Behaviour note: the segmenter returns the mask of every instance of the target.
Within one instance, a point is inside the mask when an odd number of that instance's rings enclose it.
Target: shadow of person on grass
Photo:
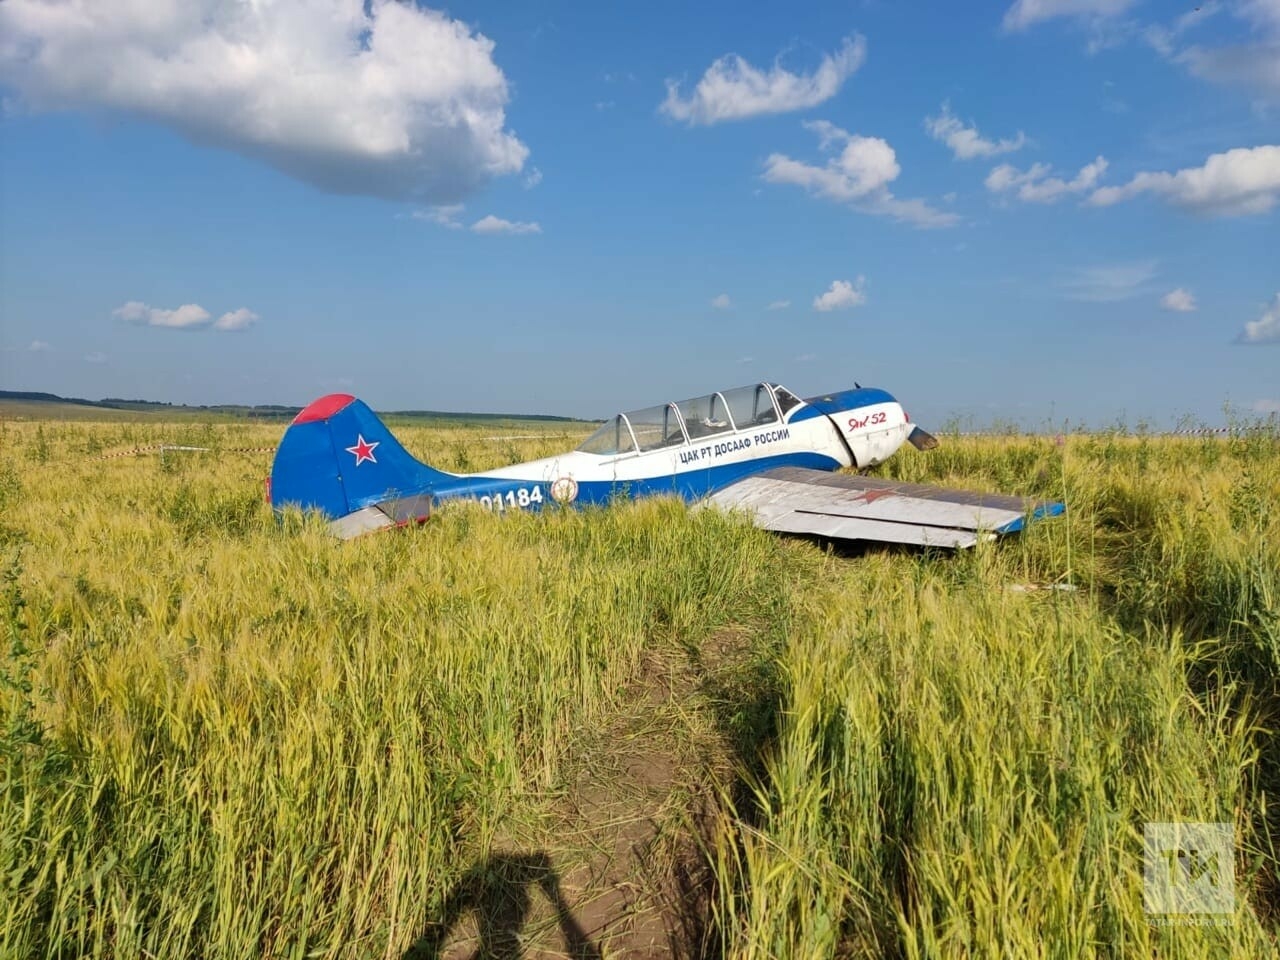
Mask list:
[[[588,938],[572,914],[561,892],[559,877],[545,853],[495,855],[475,865],[463,876],[446,897],[440,919],[429,924],[426,932],[403,954],[403,960],[439,960],[447,938],[469,911],[475,911],[478,929],[478,943],[470,960],[520,960],[523,955],[521,932],[529,917],[535,889],[541,891],[553,906],[567,956],[575,960],[603,960],[600,951]]]

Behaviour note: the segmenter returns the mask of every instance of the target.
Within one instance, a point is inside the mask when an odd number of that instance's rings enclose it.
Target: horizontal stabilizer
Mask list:
[[[955,548],[972,546],[981,538],[1016,532],[1027,522],[1063,513],[1065,508],[1061,503],[1031,501],[1021,497],[963,491],[849,474],[840,474],[784,466],[743,479],[713,494],[707,501],[724,508],[740,508],[749,512],[758,526],[777,532],[812,535],[844,540],[862,540]]]

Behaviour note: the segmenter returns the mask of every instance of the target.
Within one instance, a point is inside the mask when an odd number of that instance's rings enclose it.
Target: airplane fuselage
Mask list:
[[[598,504],[620,496],[675,494],[692,503],[744,477],[778,466],[796,466],[823,470],[873,466],[887,459],[900,448],[913,428],[900,404],[883,390],[857,389],[805,400],[777,420],[761,426],[734,429],[701,438],[691,437],[658,449],[603,455],[578,450],[477,474],[461,475],[434,485],[431,493],[438,501],[466,497],[496,510],[537,508],[547,502]]]
[[[281,441],[271,476],[271,502],[279,510],[290,504],[325,514],[342,537],[369,529],[426,518],[439,504],[467,498],[495,511],[543,509],[553,504],[580,506],[606,503],[621,496],[676,495],[692,503],[754,474],[783,466],[825,471],[878,464],[893,454],[914,431],[898,401],[882,390],[860,388],[802,400],[779,385],[760,383],[620,414],[602,424],[578,449],[555,456],[475,474],[457,474],[439,470],[413,458],[367,406],[346,393],[318,398],[299,413]]]

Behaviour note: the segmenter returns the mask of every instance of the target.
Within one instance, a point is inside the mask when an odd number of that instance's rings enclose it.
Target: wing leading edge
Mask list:
[[[848,474],[840,474],[783,466],[738,481],[710,496],[706,501],[723,508],[743,508],[752,515],[756,525],[775,532],[814,535],[833,539],[875,541],[953,548],[972,547],[978,540],[1020,530],[1026,522],[1064,513],[1064,504],[1004,495],[978,493]]]

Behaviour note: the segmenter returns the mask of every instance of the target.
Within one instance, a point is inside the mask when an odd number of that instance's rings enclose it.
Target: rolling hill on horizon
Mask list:
[[[195,414],[211,414],[239,419],[274,421],[290,421],[304,405],[259,404],[255,405],[225,404],[193,405],[137,399],[105,398],[98,400],[62,396],[48,392],[0,390],[0,411],[19,405],[24,406],[24,414],[39,415],[41,406],[65,416],[71,412],[66,407],[78,407],[90,410],[132,413],[180,414],[184,416]],[[389,417],[466,421],[531,421],[557,423],[584,423],[576,418],[544,414],[486,413],[425,410],[390,410],[378,412]]]

